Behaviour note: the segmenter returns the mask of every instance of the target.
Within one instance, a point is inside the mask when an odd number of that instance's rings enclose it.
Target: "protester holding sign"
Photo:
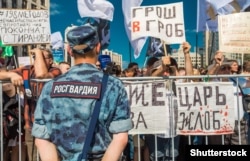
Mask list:
[[[32,56],[34,60],[34,64],[18,68],[14,70],[7,72],[0,72],[0,78],[1,80],[6,79],[10,79],[13,84],[21,86],[20,85],[24,84],[24,95],[25,93],[24,100],[24,109],[25,131],[25,141],[27,146],[28,154],[29,161],[33,160],[34,161],[37,159],[37,154],[36,147],[34,144],[34,138],[31,134],[31,129],[33,125],[34,117],[34,113],[38,96],[39,96],[44,83],[39,83],[32,81],[29,80],[31,79],[35,79],[54,78],[61,74],[60,68],[52,67],[53,61],[53,56],[50,50],[48,49],[42,49],[36,48],[31,50],[31,56]]]
[[[174,133],[175,137],[173,137],[174,141],[174,145],[171,144],[171,139],[166,134],[164,135],[158,135],[157,138],[157,147],[158,153],[157,155],[158,159],[161,158],[163,159],[167,157],[168,158],[177,157],[179,154],[178,150],[179,148],[179,136],[177,136]],[[173,76],[177,76],[179,75],[177,70],[178,66],[178,65],[175,60],[169,56],[164,56],[166,57],[163,57],[159,60],[154,62],[150,71],[151,76],[168,76],[172,75]],[[192,65],[189,53],[191,47],[189,43],[187,42],[182,43],[183,52],[185,55],[186,67],[185,65],[186,74],[188,74],[192,75],[193,72]],[[150,157],[154,160],[156,156],[155,153],[155,136],[153,135],[146,135],[146,143],[147,143],[149,147]],[[169,95],[172,95],[175,97],[173,94],[175,93],[172,85],[170,84],[174,82],[172,82],[168,80],[167,85],[167,87],[169,91]],[[177,104],[176,99],[173,99],[173,103],[174,109],[177,109]],[[174,156],[172,156],[172,146],[174,146]],[[173,125],[174,127],[174,121],[173,123],[172,121]],[[175,116],[177,116],[176,113]],[[173,119],[176,120],[176,118]]]
[[[243,104],[241,99],[239,99],[239,106],[236,105],[238,104],[234,104],[235,114],[235,122],[234,133],[232,134],[225,135],[225,144],[230,144],[234,145],[241,144],[247,144],[247,138],[246,134],[247,128],[247,122],[245,116],[244,118]],[[225,75],[229,75],[234,74],[238,72],[238,65],[237,61],[233,60],[228,60],[225,62],[222,55],[222,52],[217,52],[214,57],[215,62],[216,62],[214,66],[208,70],[209,75],[210,74]],[[237,93],[237,88],[236,83],[237,82],[236,78],[232,78],[228,77],[230,78],[222,78],[221,81],[225,81],[225,82],[229,81],[234,83],[234,90],[235,94],[238,98],[242,98],[241,94]],[[250,87],[250,81],[247,80],[243,81],[242,78],[239,78],[238,81],[240,87]],[[240,131],[238,131],[238,124],[240,124]],[[239,135],[241,135],[241,140],[239,140]],[[211,138],[211,141],[216,140],[213,138]],[[216,141],[215,144],[218,144],[218,141]],[[240,91],[239,87],[238,91]]]

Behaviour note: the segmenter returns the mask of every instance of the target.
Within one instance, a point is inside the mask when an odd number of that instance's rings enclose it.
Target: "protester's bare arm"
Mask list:
[[[224,56],[222,52],[218,51],[217,51],[214,57],[214,61],[216,62],[214,64],[210,69],[209,68],[207,73],[210,75],[216,74],[216,72],[217,72],[219,68],[222,64],[224,60]]]
[[[113,134],[113,138],[108,148],[105,153],[103,158],[102,161],[116,161],[118,160],[127,144],[128,140],[128,133],[126,132],[122,133]]]
[[[171,64],[170,61],[170,56],[165,56],[161,58],[162,64],[157,70],[152,73],[151,72],[151,76],[163,76],[164,71],[166,70],[166,66]]]
[[[10,97],[12,97],[16,95],[16,88],[15,90],[16,87],[11,83],[4,83],[3,82],[2,87],[3,92],[4,92]]]
[[[40,156],[42,161],[59,161],[58,155],[57,153],[56,146],[54,144],[47,140],[36,138],[35,141],[35,143],[39,152]]]
[[[47,66],[45,61],[47,60],[45,59],[49,59],[43,54],[43,52],[47,52],[37,48],[31,50],[31,53],[35,59],[34,60],[34,64],[35,74],[36,78],[41,79],[48,78],[52,78],[52,76],[49,72],[49,70]]]
[[[25,101],[24,110],[24,116],[25,126],[24,126],[26,130],[27,130],[31,131],[31,127],[30,123],[31,121],[30,116],[30,112],[28,103]]]
[[[6,71],[1,71],[0,74],[0,80],[10,80],[15,86],[19,86],[23,85],[23,80],[22,76],[21,76],[18,74],[14,72]]]
[[[191,59],[190,54],[191,45],[187,42],[184,42],[182,45],[184,55],[185,61],[185,65],[186,75],[193,75],[193,67]]]

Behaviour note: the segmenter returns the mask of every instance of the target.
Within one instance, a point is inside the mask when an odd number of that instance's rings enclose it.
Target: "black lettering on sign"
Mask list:
[[[216,86],[216,105],[226,105],[226,98],[225,94],[220,94],[219,92],[219,88],[220,87]]]
[[[157,98],[161,97],[165,97],[164,92],[158,92],[159,89],[161,89],[165,88],[165,84],[163,83],[152,83],[152,105],[155,106],[163,106],[165,105],[165,101],[158,101]]]
[[[133,18],[136,17],[136,13],[141,11],[142,10],[144,9],[142,8],[134,8],[132,12],[132,16]]]
[[[143,112],[139,112],[139,113],[136,124],[135,129],[137,129],[139,124],[143,124],[145,129],[147,129],[148,128],[146,122],[142,113]]]
[[[132,84],[125,84],[125,88],[126,88],[128,94],[129,100],[130,105],[135,104],[133,105],[140,104],[143,106],[150,106],[148,105],[157,106],[163,106],[165,105],[165,101],[160,101],[165,99],[158,100],[161,98],[165,97],[165,94],[163,89],[165,88],[165,83],[161,82],[163,83],[155,82],[157,83],[150,83]],[[147,95],[150,96],[149,99],[150,102],[146,101],[146,97]]]
[[[145,12],[145,17],[148,17],[154,15],[158,17],[158,18],[167,19],[171,19],[176,18],[176,7],[174,6],[168,8],[166,7],[161,7],[157,6],[155,7],[149,6],[151,7],[146,7],[144,8]],[[135,13],[132,15],[135,16]]]
[[[215,105],[226,105],[226,95],[222,93],[220,93],[219,88],[219,86],[215,86],[214,89],[210,86],[205,86],[202,88],[194,87],[194,90],[188,90],[188,87],[178,87],[177,89],[177,93],[179,97],[179,103],[181,107],[188,107],[188,110],[190,110],[191,106],[207,106],[209,102],[210,100],[211,102],[212,97],[215,97]],[[189,100],[189,96],[190,97],[192,98],[193,95],[193,99],[194,100]],[[191,93],[191,91],[194,91],[194,93]],[[193,102],[188,102],[191,101]]]
[[[138,104],[139,101],[141,101],[141,103],[143,106],[147,106],[150,104],[147,102],[145,102],[145,93],[146,95],[145,91],[147,87],[148,88],[149,87],[148,83],[141,83],[143,84],[134,85],[130,84],[126,84],[126,87],[128,87],[128,91],[127,91],[129,95],[130,106],[132,103],[132,99],[133,101],[135,98],[135,102],[133,102],[133,104]],[[139,91],[140,88],[138,87],[141,87],[141,91]]]
[[[196,106],[196,103],[199,103],[199,106],[203,106],[202,105],[200,94],[197,87],[195,87],[194,90],[194,98],[193,103],[194,101],[194,106]]]
[[[154,11],[154,7],[145,7],[145,17],[148,17],[150,13]]]
[[[198,112],[196,113],[198,114],[194,114],[194,112],[190,112],[188,113],[184,112],[180,112],[179,115],[179,122],[181,122],[181,126],[177,129],[182,130],[186,130],[184,129],[193,130],[218,130],[221,128],[220,121],[220,120],[216,119],[220,117],[217,115],[221,112],[218,111],[214,111],[210,112],[211,111],[205,111],[204,113]]]
[[[184,91],[182,91],[182,90],[179,86],[178,88],[179,102],[181,107],[189,106],[188,107],[188,111],[191,107],[193,105],[189,103],[189,100],[188,91],[187,87],[184,87]],[[183,92],[185,93],[182,93]]]
[[[205,105],[209,104],[207,103],[207,99],[212,97],[212,87],[208,86],[205,86],[203,87],[204,91],[204,105]]]
[[[130,117],[132,121],[132,127],[134,127],[134,120],[133,122],[134,116],[134,112],[131,111],[130,113]]]
[[[163,31],[165,33],[166,37],[182,37],[184,33],[185,32],[181,29],[179,29],[179,28],[184,25],[182,24],[166,24],[158,20],[159,21],[153,20],[147,20],[146,23],[146,31],[152,31],[154,29],[155,23],[157,23],[158,29],[158,33],[161,33]]]
[[[15,19],[22,19],[27,18],[25,19],[36,18],[48,18],[49,16],[49,15],[48,11],[44,10],[37,10],[39,11],[32,10],[34,11],[30,10],[8,10],[10,11],[6,11],[6,18]]]

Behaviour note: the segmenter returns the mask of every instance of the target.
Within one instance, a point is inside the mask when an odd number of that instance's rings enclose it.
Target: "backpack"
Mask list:
[[[5,103],[4,107],[3,116],[3,121],[4,137],[10,139],[14,139],[17,135],[18,137],[19,131],[24,134],[24,127],[23,129],[24,123],[23,116],[21,119],[21,130],[19,130],[19,117],[18,104],[18,100],[17,102],[16,98],[11,98]],[[20,112],[23,113],[23,111]],[[23,115],[22,113],[21,115]]]

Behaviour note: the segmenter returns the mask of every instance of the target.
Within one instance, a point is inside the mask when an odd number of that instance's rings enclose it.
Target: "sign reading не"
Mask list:
[[[9,9],[1,9],[0,12],[0,38],[4,44],[8,44],[15,45],[23,44],[50,43],[51,32],[50,29],[49,11],[47,10],[29,10],[13,9],[7,10]]]
[[[184,42],[185,40],[185,32],[183,12],[183,4],[184,3],[180,2],[179,3],[175,3],[163,5],[148,6],[132,7],[131,16],[131,36],[132,40],[139,39],[137,38],[149,36],[153,37],[158,38],[165,41],[165,43],[170,44],[179,44]]]

